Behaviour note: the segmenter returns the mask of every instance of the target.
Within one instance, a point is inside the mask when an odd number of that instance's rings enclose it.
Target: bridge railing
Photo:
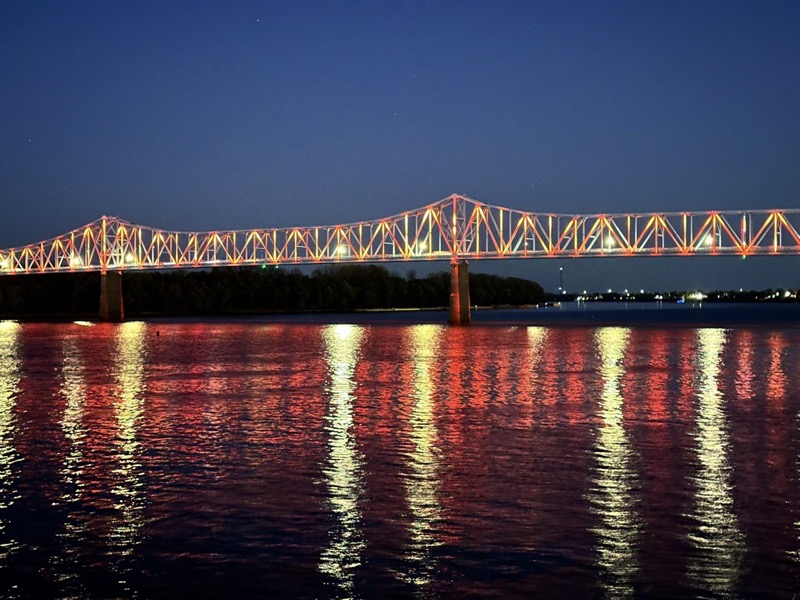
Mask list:
[[[0,251],[0,274],[48,272],[206,268],[220,266],[319,264],[392,261],[613,256],[800,254],[800,209],[629,214],[564,215],[533,213],[489,205],[458,194],[427,206],[390,217],[342,225],[200,232],[169,231],[136,224],[114,217],[105,217],[50,240]]]

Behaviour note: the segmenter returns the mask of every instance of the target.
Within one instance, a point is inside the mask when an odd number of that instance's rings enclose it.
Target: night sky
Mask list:
[[[198,230],[333,224],[387,216],[430,203],[454,193],[523,210],[577,214],[604,212],[800,208],[800,2],[671,1],[572,1],[162,2],[4,0],[0,5],[0,248],[51,238],[105,214],[167,229]],[[473,262],[471,270],[526,276],[554,290],[562,266],[567,290],[646,287],[651,289],[800,287],[800,257],[731,259],[600,259]]]

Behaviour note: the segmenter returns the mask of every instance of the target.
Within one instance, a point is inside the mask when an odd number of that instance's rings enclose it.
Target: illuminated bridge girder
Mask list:
[[[683,255],[800,255],[800,209],[624,214],[567,215],[534,213],[489,205],[461,195],[454,195],[427,206],[386,218],[341,225],[201,232],[171,231],[135,224],[116,217],[104,217],[53,239],[0,251],[0,274],[208,268],[226,266],[326,264],[426,260]]]

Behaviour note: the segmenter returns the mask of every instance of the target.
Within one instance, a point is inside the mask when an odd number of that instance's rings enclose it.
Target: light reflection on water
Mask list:
[[[21,457],[16,450],[16,432],[17,418],[15,412],[16,401],[21,376],[20,371],[19,340],[21,325],[12,321],[0,321],[0,560],[4,560],[19,547],[9,532],[9,510],[20,496],[15,486],[16,466]]]
[[[540,388],[542,376],[541,373],[541,365],[544,353],[548,343],[548,330],[543,327],[532,326],[526,329],[528,345],[527,362],[522,370],[521,374],[523,378],[523,382],[520,387],[524,390],[535,390]],[[524,398],[522,399],[532,401],[534,398]]]
[[[717,596],[731,596],[735,591],[745,547],[745,542],[734,508],[730,439],[724,400],[719,388],[722,365],[722,354],[727,335],[724,329],[700,329],[697,333],[699,344],[697,358],[698,369],[697,412],[695,442],[698,470],[690,479],[696,488],[692,516],[696,523],[688,537],[696,549],[689,569],[690,576],[701,590]]]
[[[480,327],[452,329],[437,325],[261,325],[224,323],[159,324],[160,338],[144,323],[91,327],[0,323],[0,571],[14,576],[14,589],[0,585],[0,596],[55,597],[273,596],[288,597],[553,597],[567,592],[591,597],[786,596],[798,587],[796,551],[800,545],[800,372],[800,332],[753,329]]]
[[[625,427],[623,416],[623,399],[620,380],[624,373],[624,360],[630,331],[626,329],[608,327],[597,330],[595,337],[601,358],[600,371],[603,380],[599,414],[602,421],[599,428],[596,453],[597,465],[591,499],[601,519],[601,524],[594,529],[598,539],[599,565],[608,573],[603,582],[607,596],[613,598],[630,598],[634,592],[633,584],[639,569],[637,556],[641,524],[636,513],[636,490],[638,486],[638,477],[631,463],[634,455]]]
[[[127,322],[119,326],[115,346],[114,378],[116,383],[116,397],[113,401],[116,429],[115,444],[117,465],[114,471],[114,483],[111,490],[116,514],[112,520],[111,541],[118,556],[117,569],[122,576],[130,572],[132,567],[128,558],[134,553],[144,521],[144,510],[146,503],[143,468],[141,462],[142,448],[138,438],[138,431],[143,414],[145,385],[144,380],[147,361],[146,324],[141,322]]]
[[[83,424],[83,411],[86,398],[86,386],[83,370],[83,362],[81,350],[75,339],[65,338],[62,343],[62,393],[66,400],[66,404],[61,422],[63,432],[69,443],[69,450],[64,462],[62,473],[63,480],[68,484],[63,495],[63,502],[68,503],[76,502],[80,498],[83,486],[82,476],[83,472],[83,448],[86,436],[86,430]]]
[[[86,542],[86,519],[81,516],[80,503],[84,493],[84,471],[85,467],[84,450],[87,434],[83,421],[87,390],[85,381],[82,351],[77,340],[66,336],[61,342],[62,377],[61,394],[67,400],[61,420],[61,428],[68,444],[68,448],[61,471],[61,477],[64,484],[62,494],[58,501],[64,505],[66,514],[63,529],[58,535],[62,542],[62,552],[54,558],[54,566],[56,575],[66,590],[76,597],[86,596],[86,592],[70,564],[79,559],[80,550]]]
[[[356,384],[353,378],[364,333],[362,327],[344,324],[327,326],[323,331],[324,349],[328,367],[329,384],[325,392],[329,397],[329,407],[326,419],[328,423],[328,463],[322,470],[329,490],[328,499],[330,508],[337,520],[336,526],[329,533],[329,541],[320,558],[320,571],[332,577],[339,589],[338,597],[354,597],[354,570],[362,564],[362,555],[365,545],[362,532],[361,514],[359,506],[363,490],[363,459],[359,452],[353,430],[353,403],[355,398]]]
[[[439,353],[439,340],[442,334],[442,327],[438,325],[416,325],[411,328],[410,335],[409,357],[413,367],[413,379],[411,383],[413,406],[410,418],[412,447],[409,458],[410,471],[404,479],[410,512],[408,521],[409,537],[406,559],[409,563],[408,572],[400,577],[423,590],[432,582],[435,567],[431,550],[441,543],[436,536],[436,526],[440,517],[441,507],[438,496],[440,483],[438,473],[439,465],[437,432],[435,419],[433,397],[435,390],[433,375]]]

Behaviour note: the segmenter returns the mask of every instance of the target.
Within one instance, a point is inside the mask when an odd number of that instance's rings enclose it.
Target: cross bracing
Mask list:
[[[462,195],[453,195],[433,204],[386,218],[339,225],[197,232],[173,231],[137,224],[115,217],[103,217],[55,238],[0,251],[0,274],[207,268],[225,266],[315,264],[432,260],[683,255],[763,255],[800,254],[800,209],[576,215],[532,213],[483,203]]]

